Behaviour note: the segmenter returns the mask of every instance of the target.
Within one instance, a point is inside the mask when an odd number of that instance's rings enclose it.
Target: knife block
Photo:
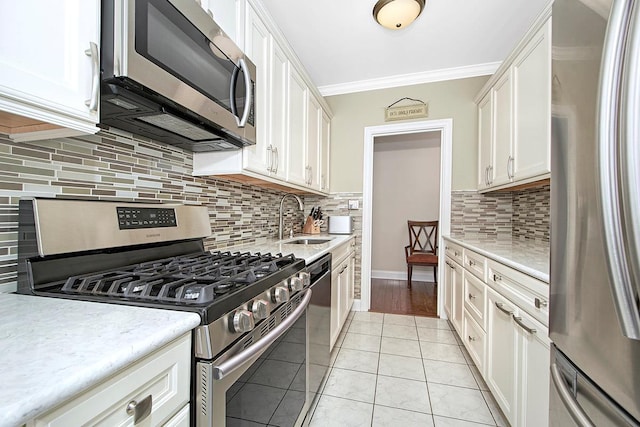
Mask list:
[[[320,227],[315,225],[314,224],[314,219],[310,216],[308,216],[304,225],[303,229],[303,233],[306,234],[319,234],[320,232]]]

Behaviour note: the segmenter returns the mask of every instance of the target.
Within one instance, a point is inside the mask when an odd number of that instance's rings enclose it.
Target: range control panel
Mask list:
[[[171,208],[143,208],[117,207],[118,222],[120,230],[129,229],[137,229],[161,227],[177,227],[175,210]]]

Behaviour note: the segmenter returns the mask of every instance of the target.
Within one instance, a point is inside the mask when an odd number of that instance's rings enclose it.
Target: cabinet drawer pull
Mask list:
[[[548,304],[548,302],[544,300],[538,299],[540,298],[535,298],[534,303],[536,308],[540,309],[542,307],[546,307]]]
[[[141,421],[145,419],[151,412],[152,408],[152,395],[148,395],[148,396],[139,402],[133,400],[128,403],[126,407],[126,411],[127,415],[134,417],[134,425]]]
[[[469,260],[468,262],[469,266],[475,266],[476,264],[473,260]]]
[[[471,300],[476,298],[476,296],[471,293],[469,293],[468,296],[469,299]]]
[[[514,315],[512,315],[513,318],[516,323],[522,328],[526,331],[531,334],[535,334],[537,331],[536,329],[528,327],[522,322],[522,318]]]
[[[513,314],[513,310],[509,310],[505,308],[503,303],[495,302],[495,305],[499,310],[508,315],[512,315]]]
[[[457,257],[460,255],[458,251],[454,251],[454,255]]]
[[[495,274],[493,274],[493,278],[494,282],[501,281],[502,279],[503,278],[499,275]]]
[[[468,338],[469,341],[476,341],[476,338],[469,335]]]

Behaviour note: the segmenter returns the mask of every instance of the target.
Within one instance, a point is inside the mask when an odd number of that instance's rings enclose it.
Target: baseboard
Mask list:
[[[361,300],[359,299],[354,299],[352,306],[351,311],[363,311],[361,307]]]
[[[371,270],[371,278],[379,279],[396,280],[407,280],[407,272],[405,271]],[[412,276],[412,281],[433,282],[434,280],[434,275],[431,267],[427,267],[432,271],[417,271],[414,269]]]

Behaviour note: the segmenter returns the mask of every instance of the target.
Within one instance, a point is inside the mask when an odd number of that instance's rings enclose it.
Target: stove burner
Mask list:
[[[206,304],[220,297],[249,285],[295,262],[293,255],[285,256],[280,255],[220,252],[203,252],[151,261],[121,268],[116,270],[69,277],[60,290],[65,293],[102,296],[195,304]]]

